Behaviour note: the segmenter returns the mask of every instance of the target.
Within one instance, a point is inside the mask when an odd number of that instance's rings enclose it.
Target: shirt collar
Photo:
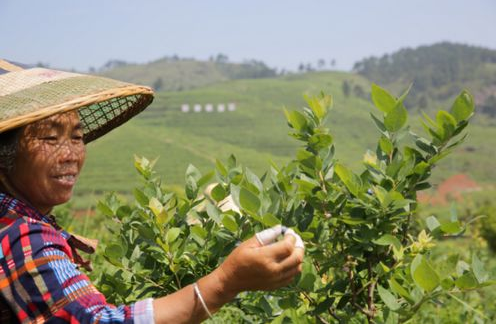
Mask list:
[[[4,211],[10,210],[14,212],[19,215],[28,217],[32,219],[40,221],[48,224],[55,228],[66,240],[70,238],[71,235],[60,227],[56,222],[54,215],[45,215],[41,213],[29,204],[10,195],[6,193],[0,193],[0,210],[2,215]]]

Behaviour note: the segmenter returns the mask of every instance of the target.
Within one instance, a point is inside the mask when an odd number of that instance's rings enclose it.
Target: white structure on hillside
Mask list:
[[[196,112],[197,114],[197,112],[201,112],[202,110],[202,106],[199,104],[195,104],[193,109],[195,113]]]
[[[187,104],[182,104],[181,107],[181,112],[186,113],[188,113],[190,110],[190,106]]]
[[[218,104],[217,107],[217,112],[225,112],[225,104]]]
[[[205,107],[205,112],[213,112],[213,105],[211,104],[206,104]]]
[[[229,103],[228,106],[228,111],[234,111],[236,110],[236,106],[235,103]]]

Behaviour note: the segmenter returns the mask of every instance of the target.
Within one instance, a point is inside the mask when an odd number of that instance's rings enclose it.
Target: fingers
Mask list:
[[[290,235],[286,235],[283,240],[269,245],[267,246],[261,247],[261,251],[265,253],[269,257],[278,261],[286,258],[291,255],[295,248],[295,237]]]
[[[286,272],[294,268],[297,268],[300,272],[301,268],[301,265],[303,261],[304,257],[304,250],[300,248],[295,248],[291,255],[284,259],[279,263],[280,268],[281,266],[281,271]]]
[[[273,227],[259,232],[255,235],[259,243],[263,246],[267,245],[273,242],[277,239],[277,237],[283,233],[282,231],[282,227],[281,225],[277,225]]]

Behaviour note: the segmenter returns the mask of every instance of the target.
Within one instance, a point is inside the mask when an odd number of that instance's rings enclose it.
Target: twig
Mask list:
[[[368,274],[370,283],[368,287],[368,307],[370,315],[368,317],[369,323],[372,323],[375,315],[374,295],[375,281],[372,281],[372,273],[371,260],[372,259],[368,258]]]

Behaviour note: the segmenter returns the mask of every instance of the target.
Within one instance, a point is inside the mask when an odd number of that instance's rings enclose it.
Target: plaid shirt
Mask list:
[[[4,298],[21,323],[66,323],[153,323],[152,299],[143,300],[129,306],[115,306],[107,303],[104,296],[93,286],[86,275],[80,272],[73,260],[73,253],[67,242],[70,236],[67,232],[55,229],[50,223],[49,219],[28,205],[0,192],[0,297]]]

